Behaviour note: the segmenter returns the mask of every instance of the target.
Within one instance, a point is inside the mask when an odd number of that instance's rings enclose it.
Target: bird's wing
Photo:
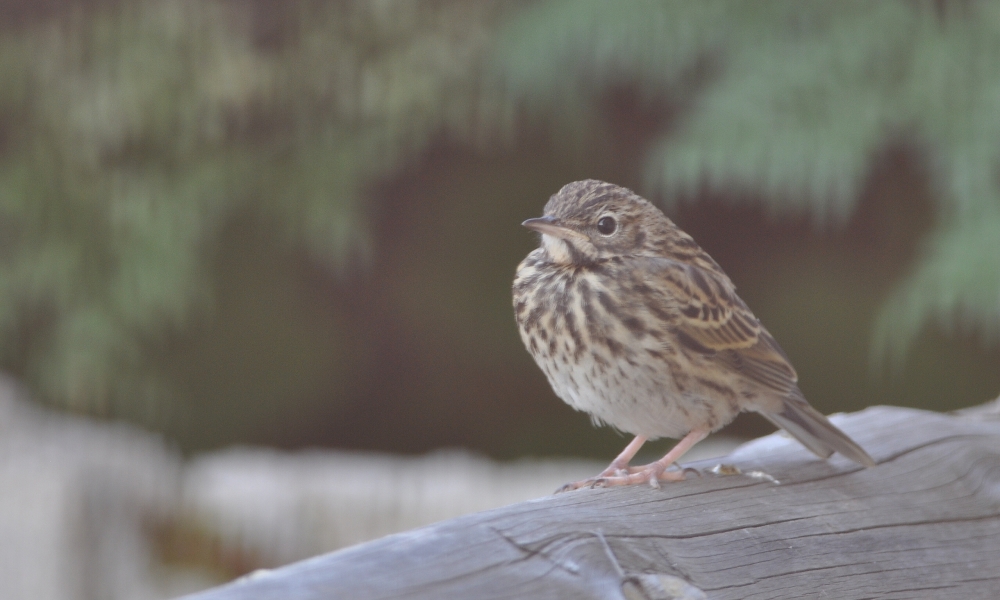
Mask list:
[[[734,285],[724,274],[674,260],[657,258],[654,262],[656,278],[668,286],[669,294],[677,304],[678,316],[674,330],[681,343],[700,353],[714,355],[734,369],[776,391],[786,391],[795,386],[797,375],[784,352],[746,305],[736,294]]]
[[[723,273],[668,259],[656,259],[655,271],[648,275],[665,282],[670,299],[677,303],[678,315],[674,331],[681,343],[690,349],[717,360],[755,382],[779,393],[782,401],[778,409],[764,410],[759,406],[754,409],[791,434],[820,457],[827,458],[835,451],[865,466],[875,466],[875,462],[861,447],[833,425],[807,402],[796,385],[797,374],[779,345],[736,294],[734,285]]]

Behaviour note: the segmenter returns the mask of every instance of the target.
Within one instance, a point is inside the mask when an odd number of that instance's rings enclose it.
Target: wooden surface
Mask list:
[[[958,416],[879,406],[833,419],[877,459],[879,466],[867,470],[836,455],[830,462],[818,460],[794,441],[776,434],[754,441],[725,458],[686,465],[706,470],[721,462],[739,467],[743,475],[689,477],[685,482],[664,484],[660,490],[645,487],[581,490],[462,517],[310,559],[187,597],[191,600],[291,600],[403,598],[704,598],[715,599],[816,598],[1000,598],[1000,415],[993,404]]]

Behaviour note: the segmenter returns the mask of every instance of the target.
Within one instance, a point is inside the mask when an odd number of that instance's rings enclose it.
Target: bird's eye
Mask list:
[[[597,223],[597,229],[600,234],[608,236],[614,233],[617,228],[617,221],[612,217],[606,216],[599,219]]]

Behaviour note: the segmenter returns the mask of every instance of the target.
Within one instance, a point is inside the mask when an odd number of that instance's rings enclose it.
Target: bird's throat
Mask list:
[[[581,248],[577,240],[571,240],[562,238],[547,234],[542,234],[542,246],[552,263],[564,265],[581,265],[590,263],[595,259],[593,249]]]

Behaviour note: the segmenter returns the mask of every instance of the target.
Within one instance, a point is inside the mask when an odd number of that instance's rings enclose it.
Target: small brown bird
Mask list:
[[[541,233],[541,246],[529,254],[518,267],[513,285],[514,308],[521,338],[559,397],[574,408],[589,413],[595,423],[604,423],[637,436],[608,467],[594,478],[566,485],[561,491],[586,486],[611,486],[685,479],[683,470],[668,470],[693,445],[733,420],[741,411],[757,411],[824,459],[836,452],[867,467],[876,465],[871,456],[806,402],[797,385],[797,374],[782,349],[735,292],[735,287],[715,261],[654,205],[626,188],[591,179],[567,184],[547,202],[543,217],[525,220],[524,226]],[[664,458],[643,467],[629,467],[630,461],[646,440],[661,437],[682,438]]]

